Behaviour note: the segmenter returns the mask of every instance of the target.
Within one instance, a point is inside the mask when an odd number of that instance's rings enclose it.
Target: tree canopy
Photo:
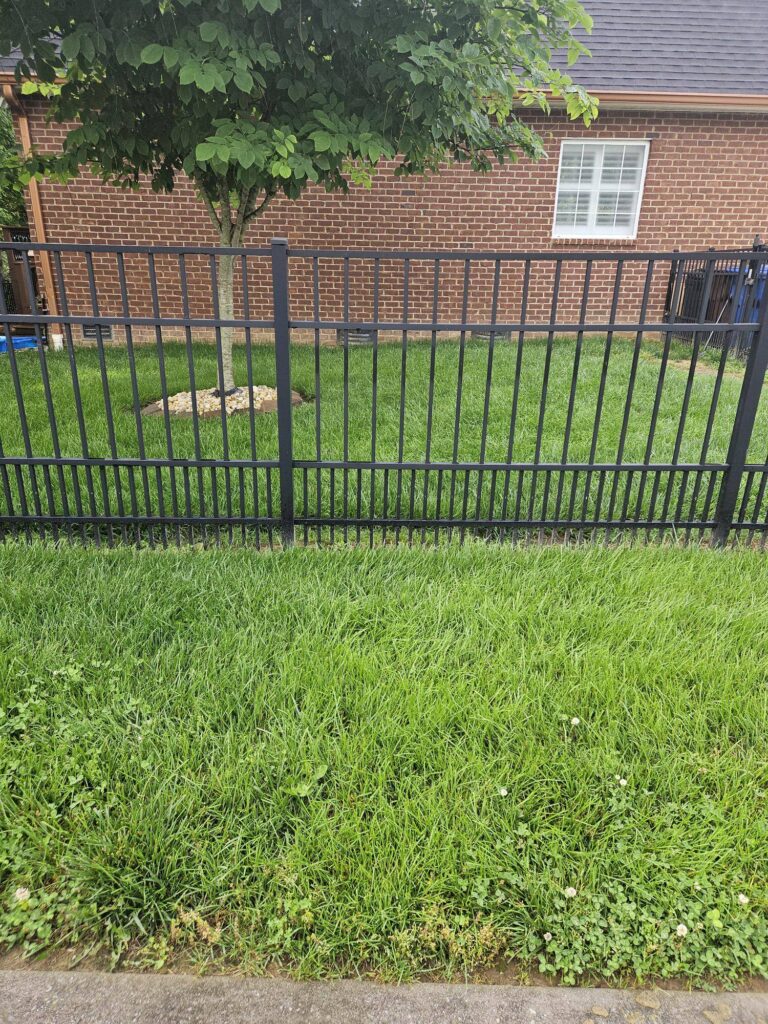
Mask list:
[[[279,193],[295,199],[311,181],[331,190],[346,190],[351,182],[367,182],[382,159],[396,160],[398,174],[434,171],[444,161],[468,162],[480,172],[522,153],[535,158],[543,154],[542,140],[519,115],[521,105],[548,109],[552,96],[564,103],[569,116],[589,122],[596,115],[596,101],[551,64],[552,49],[566,47],[572,60],[585,50],[572,31],[591,24],[577,0],[98,0],[0,0],[0,50],[21,49],[18,77],[36,76],[23,91],[43,90],[50,98],[53,119],[75,122],[59,154],[31,154],[26,172],[69,177],[85,166],[116,186],[135,187],[146,178],[157,191],[171,190],[180,173],[194,181],[223,245],[239,245],[249,222]]]

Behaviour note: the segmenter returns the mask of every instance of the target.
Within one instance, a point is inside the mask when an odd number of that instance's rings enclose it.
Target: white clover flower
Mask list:
[[[618,780],[619,786],[624,787],[626,787],[627,783],[627,781],[625,778],[621,778]]]
[[[580,723],[580,718],[576,716],[575,716],[571,718],[571,725],[574,726],[578,726]]]
[[[688,927],[682,923],[677,926],[676,931],[677,936],[683,938],[688,935]]]
[[[577,894],[577,890],[573,887],[569,885],[564,891],[565,896],[569,898],[574,898]]]
[[[506,797],[508,794],[508,790],[504,787],[500,787],[498,791],[499,795],[502,797]]]
[[[552,940],[552,934],[548,932],[545,932],[543,936],[544,941],[548,943]]]
[[[694,886],[694,890],[699,891],[701,891],[702,886],[699,882],[695,882],[693,888]]]
[[[14,893],[14,900],[18,903],[24,903],[29,900],[31,895],[30,890],[26,887],[18,887]]]
[[[740,905],[746,905],[749,903],[749,899],[744,893],[739,893],[737,898]]]

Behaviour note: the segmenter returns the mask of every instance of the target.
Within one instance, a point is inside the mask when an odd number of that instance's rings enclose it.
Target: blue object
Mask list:
[[[14,350],[32,349],[37,347],[37,342],[35,336],[14,336],[12,339]],[[7,341],[6,336],[0,334],[0,354],[7,353]]]
[[[768,266],[763,266],[759,272],[753,284],[749,285],[745,282],[741,290],[741,294],[737,297],[735,321],[741,322],[747,311],[747,304],[752,305],[750,322],[758,322],[759,315],[766,292],[766,287],[768,283]],[[738,270],[735,268],[728,273],[738,274]],[[756,295],[752,297],[753,288],[757,288]]]
[[[728,297],[731,301],[735,298],[735,314],[733,318],[735,322],[744,322],[747,312],[751,313],[751,318],[749,322],[758,322],[760,312],[768,283],[768,265],[763,265],[755,276],[744,278],[740,294],[735,297],[736,281],[729,287]],[[717,272],[735,278],[741,273],[741,269],[735,264],[721,269]],[[753,296],[753,288],[758,289]]]

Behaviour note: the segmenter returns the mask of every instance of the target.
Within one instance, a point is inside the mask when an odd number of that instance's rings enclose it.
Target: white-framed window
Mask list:
[[[553,231],[553,238],[632,239],[636,237],[649,149],[649,141],[609,141],[563,141],[561,147]]]

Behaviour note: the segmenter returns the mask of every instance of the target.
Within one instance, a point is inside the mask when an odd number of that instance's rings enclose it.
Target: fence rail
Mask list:
[[[698,252],[412,252],[294,249],[278,238],[267,249],[0,243],[20,267],[26,301],[10,309],[0,261],[0,319],[4,334],[0,371],[0,535],[95,543],[218,543],[435,542],[479,536],[500,541],[614,539],[620,535],[766,543],[768,527],[768,401],[764,384],[768,362],[768,253],[753,249]],[[235,334],[235,371],[244,397],[236,414],[215,390],[228,334]],[[221,257],[233,259],[235,276],[232,316],[218,315]],[[56,295],[37,295],[35,264],[42,249],[51,259]]]

